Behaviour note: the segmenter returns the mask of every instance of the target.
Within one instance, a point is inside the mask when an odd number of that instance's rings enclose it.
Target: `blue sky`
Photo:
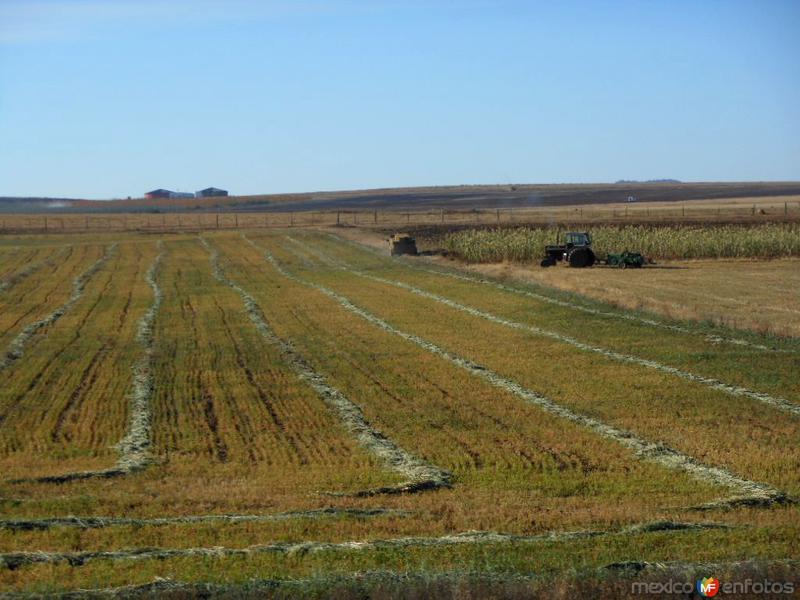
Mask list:
[[[800,1],[641,1],[543,2],[459,0],[284,1],[138,0],[0,0],[0,195],[39,195],[99,198],[137,196],[156,186],[191,191],[212,185],[243,194],[437,184],[590,182],[671,177],[686,180],[800,180]]]

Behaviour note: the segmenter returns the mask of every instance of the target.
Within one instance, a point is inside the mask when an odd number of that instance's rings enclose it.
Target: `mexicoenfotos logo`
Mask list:
[[[720,584],[719,580],[713,577],[703,578],[704,579],[697,580],[696,587],[698,593],[703,597],[713,597],[720,591]]]

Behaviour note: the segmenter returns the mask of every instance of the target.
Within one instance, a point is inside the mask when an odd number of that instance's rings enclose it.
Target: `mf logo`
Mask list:
[[[696,586],[697,592],[703,597],[714,597],[719,591],[720,587],[720,583],[718,579],[711,577],[698,580]]]

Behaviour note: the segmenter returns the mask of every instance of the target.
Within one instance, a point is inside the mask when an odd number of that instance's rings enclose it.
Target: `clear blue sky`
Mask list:
[[[0,0],[0,195],[37,195],[97,198],[135,196],[156,187],[193,191],[213,184],[241,194],[417,185],[526,182],[594,182],[671,177],[686,180],[800,180],[800,1],[689,0],[550,2],[487,0],[215,1],[193,0]]]

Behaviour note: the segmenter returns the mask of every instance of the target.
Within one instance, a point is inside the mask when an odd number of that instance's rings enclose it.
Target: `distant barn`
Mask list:
[[[177,192],[164,189],[157,189],[152,191],[145,193],[145,198],[150,199],[160,199],[162,198],[179,199],[193,198],[195,194],[183,192]]]
[[[210,187],[199,191],[195,193],[196,197],[217,197],[228,196],[228,191],[214,187]]]
[[[148,199],[169,198],[172,193],[171,191],[164,189],[158,189],[150,191],[144,194],[144,197]]]

